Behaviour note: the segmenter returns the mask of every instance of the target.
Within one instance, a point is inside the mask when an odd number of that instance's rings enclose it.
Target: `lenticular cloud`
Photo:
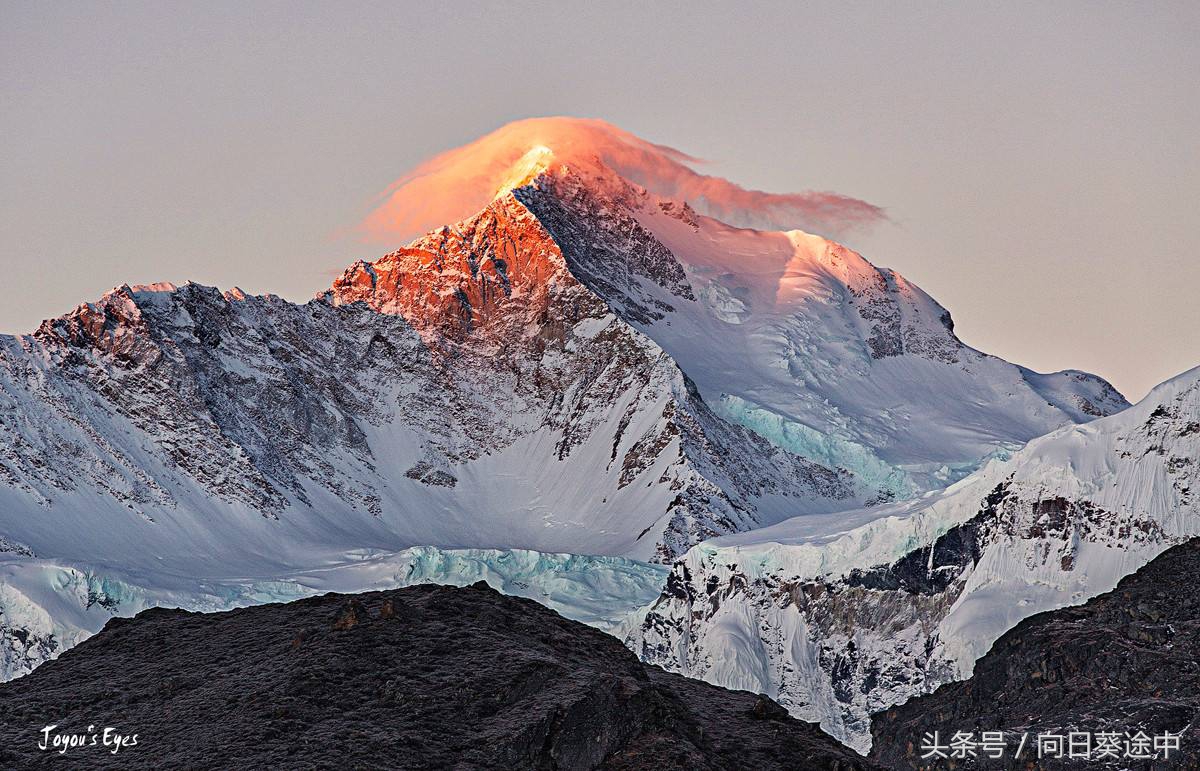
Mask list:
[[[369,241],[394,242],[464,218],[484,207],[512,176],[514,165],[532,153],[545,154],[566,165],[589,165],[598,160],[614,172],[662,197],[687,202],[700,212],[736,226],[766,229],[802,229],[833,236],[887,219],[881,208],[857,199],[829,192],[773,193],[746,189],[726,179],[701,174],[691,167],[703,162],[673,148],[653,144],[601,120],[558,117],[521,120],[507,125],[471,143],[436,156],[399,179],[380,195],[378,205],[359,227]]]

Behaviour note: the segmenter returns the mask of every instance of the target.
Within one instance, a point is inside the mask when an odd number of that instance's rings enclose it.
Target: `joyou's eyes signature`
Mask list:
[[[56,724],[43,727],[40,732],[41,736],[38,742],[39,749],[45,751],[54,751],[64,756],[69,750],[84,747],[103,747],[114,756],[122,749],[138,745],[138,734],[123,734],[120,729],[106,726],[101,729],[94,725],[88,725],[86,731],[73,733],[58,731],[59,726]]]

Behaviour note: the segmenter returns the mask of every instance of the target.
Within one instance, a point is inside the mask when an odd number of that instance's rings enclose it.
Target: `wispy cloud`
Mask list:
[[[599,162],[660,197],[686,201],[700,212],[737,226],[765,229],[802,229],[833,237],[886,220],[884,209],[864,201],[832,192],[771,193],[746,189],[724,178],[702,174],[693,168],[704,162],[671,147],[654,144],[598,119],[558,118],[528,119],[511,123],[471,143],[436,156],[400,178],[379,196],[376,207],[361,224],[359,230],[370,241],[390,242],[411,237],[471,215],[487,204],[511,175],[513,165],[535,147],[549,148],[555,160],[566,164]]]

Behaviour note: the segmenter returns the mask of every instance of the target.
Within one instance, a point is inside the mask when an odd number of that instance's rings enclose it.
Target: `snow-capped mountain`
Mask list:
[[[1055,427],[1117,412],[1129,404],[1102,379],[1073,370],[1042,376],[973,350],[957,340],[949,312],[901,275],[875,266],[843,245],[797,230],[756,230],[729,226],[749,222],[794,226],[797,219],[836,228],[871,215],[874,206],[826,193],[777,195],[741,189],[725,180],[692,172],[681,152],[648,143],[601,121],[556,118],[519,121],[432,161],[398,183],[367,224],[375,231],[393,232],[419,215],[472,211],[480,200],[508,190],[538,218],[560,247],[573,275],[677,361],[713,411],[805,457],[854,472],[866,497],[906,496],[942,486],[977,467],[986,457],[1007,452]]]
[[[329,289],[305,304],[194,285],[122,286],[23,337],[0,336],[0,548],[16,561],[41,559],[78,569],[121,573],[148,590],[186,575],[196,582],[278,576],[351,562],[362,549],[388,554],[418,545],[452,549],[525,549],[670,562],[701,541],[805,515],[836,530],[844,518],[831,512],[900,499],[944,484],[1048,430],[1125,408],[1125,400],[1100,378],[1073,371],[1042,376],[969,348],[955,338],[949,313],[911,283],[833,242],[804,232],[737,229],[692,207],[734,218],[734,203],[808,212],[830,201],[753,193],[683,171],[676,153],[593,122],[553,119],[550,144],[498,132],[455,162],[450,182],[487,191],[464,216],[373,262],[353,264]],[[411,184],[446,181],[445,163]],[[868,209],[841,200],[851,220]]]
[[[630,620],[626,640],[647,661],[727,687],[766,692],[802,719],[819,720],[827,731],[863,751],[870,745],[870,714],[971,674],[974,662],[1007,630],[1034,613],[1081,603],[1107,590],[1172,545],[1200,533],[1200,367],[1160,385],[1132,409],[1085,424],[1065,427],[1033,441],[1006,461],[996,461],[946,489],[903,503],[820,518],[798,518],[753,532],[725,537],[695,547],[674,568],[661,597]]]
[[[528,210],[508,194],[476,216],[369,266],[355,266],[326,295],[303,306],[202,287],[122,287],[25,337],[6,339],[0,385],[8,405],[3,423],[6,476],[4,534],[36,552],[137,564],[149,552],[167,560],[200,552],[224,562],[238,552],[283,559],[291,547],[511,547],[669,559],[705,537],[758,526],[757,502],[768,499],[787,511],[851,498],[851,476],[796,456],[711,413],[674,361],[572,276],[558,246]],[[371,306],[358,300],[374,277],[379,281]]]

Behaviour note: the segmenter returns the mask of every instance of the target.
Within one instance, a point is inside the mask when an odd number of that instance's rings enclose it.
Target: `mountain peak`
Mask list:
[[[428,340],[462,340],[470,333],[489,330],[494,323],[501,326],[490,335],[491,339],[512,341],[541,333],[540,326],[564,306],[551,301],[554,277],[562,275],[567,268],[557,245],[532,214],[509,192],[503,192],[472,217],[437,229],[372,262],[359,261],[349,267],[320,298],[335,305],[363,302],[376,311],[402,316]],[[524,171],[536,174],[532,163]]]
[[[554,160],[554,151],[544,145],[535,145],[520,158],[511,168],[496,193],[495,199],[517,188],[530,184],[539,176],[549,169]]]

